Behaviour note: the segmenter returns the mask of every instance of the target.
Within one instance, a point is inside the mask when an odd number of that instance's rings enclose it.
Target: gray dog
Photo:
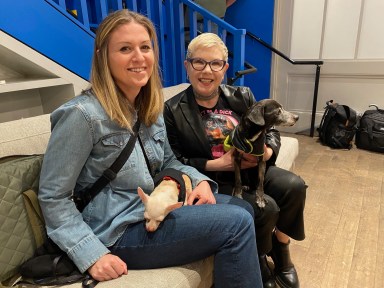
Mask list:
[[[299,118],[299,116],[284,110],[281,104],[274,100],[270,99],[266,99],[257,102],[247,109],[245,113],[241,118],[240,122],[228,137],[225,144],[227,146],[232,146],[236,148],[234,153],[235,179],[235,185],[233,195],[242,198],[242,192],[243,190],[240,169],[242,156],[242,153],[252,154],[258,157],[258,174],[259,182],[256,191],[256,204],[261,208],[265,207],[264,189],[263,185],[266,166],[265,160],[263,160],[265,137],[266,130],[274,126],[293,126]]]

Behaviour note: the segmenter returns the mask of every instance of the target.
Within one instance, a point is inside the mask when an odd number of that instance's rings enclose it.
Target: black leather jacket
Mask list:
[[[206,162],[213,159],[209,142],[204,129],[197,103],[194,96],[192,86],[188,88],[165,102],[164,117],[166,125],[169,142],[177,158],[183,163],[194,167],[212,179],[218,182],[218,172],[211,172],[205,171]],[[231,109],[239,115],[242,115],[255,101],[253,94],[248,87],[238,87],[226,85],[220,85],[221,92],[221,97],[225,97]],[[272,156],[267,162],[267,166],[274,165],[281,146],[279,130],[271,129],[267,131],[266,140],[266,145],[272,148],[274,152]],[[223,178],[222,172],[220,177]]]

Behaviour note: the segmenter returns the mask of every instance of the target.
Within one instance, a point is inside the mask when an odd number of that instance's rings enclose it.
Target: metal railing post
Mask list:
[[[310,133],[310,137],[313,137],[314,135],[314,131],[315,119],[317,107],[317,101],[319,84],[320,74],[320,69],[321,69],[320,65],[317,65],[316,68],[315,84],[314,89],[313,104],[312,109],[311,122]]]

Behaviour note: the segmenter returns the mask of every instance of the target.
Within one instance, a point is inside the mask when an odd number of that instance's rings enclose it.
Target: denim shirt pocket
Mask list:
[[[109,155],[106,157],[113,157],[112,163],[118,158],[123,150],[126,146],[129,140],[128,134],[124,133],[125,134],[112,134],[107,137],[105,137],[101,140],[103,147],[104,152],[105,150],[105,155]],[[123,166],[119,171],[123,171],[135,166],[135,159],[131,159],[134,157],[129,157],[125,164]]]
[[[152,151],[151,156],[147,155],[149,156],[153,166],[151,171],[160,171],[158,170],[162,167],[164,160],[164,147],[166,137],[166,133],[165,129],[159,129],[161,130],[156,130],[151,136],[151,141]]]
[[[153,139],[157,142],[164,143],[166,135],[165,134],[165,130],[157,130],[152,136]]]

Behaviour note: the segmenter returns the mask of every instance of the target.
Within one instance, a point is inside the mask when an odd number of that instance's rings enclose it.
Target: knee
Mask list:
[[[264,208],[259,208],[255,203],[254,207],[255,219],[255,224],[271,223],[273,227],[276,223],[279,215],[280,209],[279,207],[273,198],[268,195],[263,195],[265,196],[266,204]]]
[[[264,194],[265,199],[266,203],[265,207],[261,208],[256,204],[256,195],[254,194],[243,193],[243,197],[246,201],[249,206],[248,210],[249,209],[252,209],[255,221],[255,226],[256,224],[258,225],[263,223],[272,222],[270,221],[275,222],[277,221],[280,210],[280,208],[272,197],[266,194]]]
[[[231,205],[231,208],[230,208],[225,212],[231,220],[233,225],[238,227],[239,230],[245,229],[249,229],[254,227],[254,221],[253,214],[250,213],[243,207]],[[230,225],[229,222],[228,225]],[[250,229],[253,230],[255,229]]]
[[[251,216],[253,219],[254,215],[254,210],[251,204],[246,201],[236,197],[231,197],[231,199],[227,202],[230,204],[241,207],[247,211]]]
[[[294,174],[293,174],[289,176],[289,181],[287,181],[288,185],[288,191],[289,191],[296,196],[294,197],[297,199],[305,200],[306,196],[306,190],[308,186],[307,186],[302,178]]]

